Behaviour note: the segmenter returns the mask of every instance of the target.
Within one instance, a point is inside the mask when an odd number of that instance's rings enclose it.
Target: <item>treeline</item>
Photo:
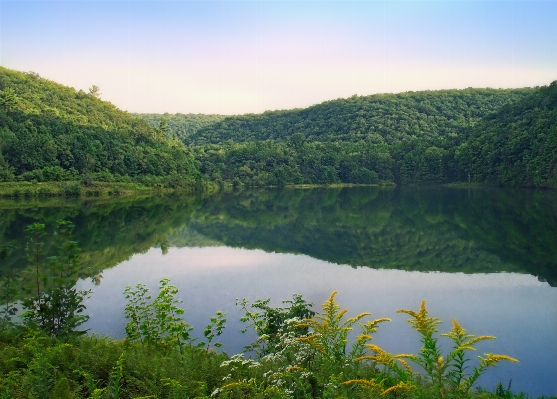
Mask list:
[[[470,89],[461,90],[427,91],[352,97],[329,101],[304,109],[277,111],[268,111],[261,114],[230,116],[200,128],[184,142],[189,145],[223,144],[230,140],[237,142],[272,140],[286,141],[296,133],[301,133],[309,141],[327,142],[346,141],[357,142],[362,140],[383,142],[392,145],[414,138],[438,139],[451,137],[461,134],[463,128],[469,127],[506,104],[514,102],[531,94],[533,89],[498,90],[494,89]]]
[[[253,186],[282,186],[290,184],[379,183],[415,184],[465,181],[520,186],[557,187],[557,120],[555,82],[548,87],[510,90],[474,89],[416,92],[377,95],[334,100],[303,109],[236,116],[145,114],[138,118],[98,98],[101,92],[95,85],[86,93],[44,79],[32,72],[24,73],[0,68],[0,181],[80,181],[87,185],[96,182],[140,182],[150,186],[203,187],[203,181]]]
[[[297,133],[286,143],[269,140],[265,141],[242,143],[228,143],[222,146],[214,145],[193,148],[195,157],[199,164],[199,170],[209,179],[216,181],[231,181],[235,184],[242,184],[250,186],[283,186],[287,184],[332,184],[339,183],[376,184],[382,181],[393,181],[392,167],[394,163],[387,145],[364,142],[355,143],[345,142],[307,142],[302,134]]]
[[[485,118],[468,132],[468,136],[460,146],[455,149],[455,156],[459,170],[472,176],[477,181],[504,185],[550,187],[557,187],[557,81],[553,81],[549,86],[541,88],[531,95],[515,103],[506,106],[496,113]]]
[[[148,122],[150,126],[157,129],[161,129],[161,124],[168,132],[170,137],[176,137],[183,142],[187,142],[190,136],[192,136],[204,127],[212,125],[226,118],[224,115],[208,114],[180,114],[182,113],[172,114],[167,113],[161,114],[136,114],[132,113],[133,116],[143,119]]]
[[[155,180],[163,182],[170,178],[175,181],[192,183],[200,178],[195,166],[192,154],[179,140],[168,138],[160,130],[151,128],[146,122],[118,109],[111,104],[98,98],[98,89],[87,93],[63,86],[39,77],[36,73],[23,73],[0,68],[0,181],[24,180],[29,181],[56,181],[81,179],[107,181]]]
[[[548,87],[510,90],[472,89],[378,95],[335,100],[304,109],[227,117],[210,124],[210,117],[202,121],[204,125],[183,139],[194,151],[199,170],[207,179],[256,186],[299,184],[366,183],[395,182],[402,185],[428,183],[471,182],[518,186],[557,187],[557,136],[556,129],[555,82]]]

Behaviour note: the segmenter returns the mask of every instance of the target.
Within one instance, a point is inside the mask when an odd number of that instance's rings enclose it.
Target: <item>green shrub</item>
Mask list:
[[[51,188],[47,187],[40,187],[37,192],[38,196],[42,197],[46,197],[55,196],[56,194]]]
[[[42,176],[43,174],[44,181],[61,181],[66,180],[70,177],[68,172],[59,166],[54,166],[52,167],[44,167],[42,170]]]
[[[23,180],[31,182],[31,181],[35,180],[40,181],[44,181],[43,173],[41,169],[37,169],[32,171],[27,171],[21,174]]]
[[[1,166],[0,167],[0,182],[10,182],[14,180],[14,174],[12,169]]]
[[[77,196],[81,195],[81,188],[79,184],[73,183],[71,183],[64,186],[63,192],[64,190],[64,195],[69,196]]]
[[[109,182],[114,182],[115,178],[109,171],[105,170],[106,171],[97,172],[93,173],[92,178],[94,181]]]

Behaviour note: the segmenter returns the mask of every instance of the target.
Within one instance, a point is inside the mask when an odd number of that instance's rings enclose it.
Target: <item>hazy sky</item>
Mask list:
[[[95,84],[101,88],[101,97],[130,112],[210,113],[231,114],[303,107],[335,98],[378,93],[466,87],[517,87],[545,85],[557,78],[557,1],[176,1],[0,1],[0,65],[12,69],[37,72],[43,77],[83,90]]]

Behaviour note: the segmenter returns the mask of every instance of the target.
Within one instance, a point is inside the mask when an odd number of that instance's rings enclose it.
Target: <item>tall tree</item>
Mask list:
[[[0,103],[4,108],[7,113],[17,106],[18,102],[18,98],[14,91],[11,87],[7,87],[2,91],[0,91]]]
[[[89,89],[89,94],[90,94],[98,98],[102,94],[99,87],[95,85],[92,85]]]

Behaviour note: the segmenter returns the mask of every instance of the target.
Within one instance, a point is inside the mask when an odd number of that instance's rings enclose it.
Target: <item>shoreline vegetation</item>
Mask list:
[[[59,182],[0,182],[0,198],[7,198],[21,199],[30,198],[57,198],[100,197],[140,195],[145,194],[195,193],[197,192],[210,193],[218,191],[218,186],[212,182],[201,182],[197,184],[183,185],[175,187],[167,186],[160,184],[144,184],[137,182],[121,182],[117,183],[103,182],[93,182],[85,184],[81,181],[63,181]]]
[[[363,184],[353,183],[307,184],[286,184],[282,186],[251,186],[247,187],[241,184],[223,183],[219,184],[209,181],[204,181],[194,185],[185,185],[178,187],[172,187],[161,185],[151,185],[139,183],[119,183],[97,182],[86,185],[79,181],[64,181],[60,182],[0,182],[0,198],[19,200],[45,200],[51,198],[114,198],[118,196],[134,196],[176,194],[211,194],[220,191],[228,191],[241,188],[258,189],[280,188],[289,189],[339,188],[368,187],[395,188],[397,184],[393,182],[384,182]],[[418,187],[441,186],[451,188],[472,188],[477,189],[493,187],[506,187],[499,185],[486,183],[462,182],[454,182],[442,184],[408,184],[404,187]],[[534,189],[553,189],[545,187],[520,187]]]
[[[199,193],[210,194],[220,190],[226,191],[245,187],[242,185],[235,186],[230,183],[218,184],[214,182],[206,181],[193,185],[186,185],[178,187],[170,187],[162,185],[150,185],[139,183],[118,183],[98,182],[87,184],[77,181],[64,181],[62,182],[0,182],[0,198],[22,199],[39,198],[72,198],[85,197],[90,198],[120,196],[153,195],[177,193],[188,193],[192,194]],[[286,184],[281,188],[292,189],[333,188],[368,187],[396,187],[395,182],[382,182],[373,184],[338,183],[328,184]],[[248,188],[279,188],[279,186],[252,186]]]

